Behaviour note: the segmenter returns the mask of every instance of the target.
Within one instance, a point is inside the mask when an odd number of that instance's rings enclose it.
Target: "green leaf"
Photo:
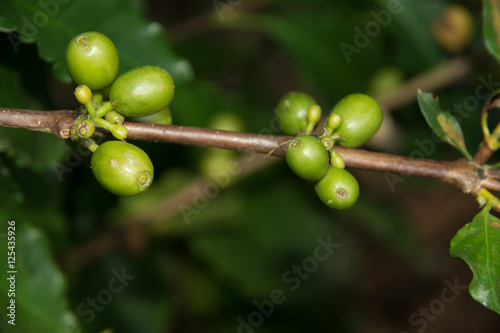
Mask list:
[[[473,272],[474,276],[469,288],[469,292],[474,299],[488,308],[500,314],[500,220],[494,216],[490,214],[491,206],[486,206],[471,222],[460,229],[451,242],[450,253],[452,257],[460,257],[468,264]]]
[[[400,2],[402,10],[392,16],[390,21],[386,28],[393,39],[394,47],[394,53],[398,56],[400,66],[417,71],[424,71],[428,68],[435,65],[442,60],[442,55],[431,33],[429,33],[429,28],[433,22],[441,12],[444,4],[438,1],[415,1],[408,0]],[[374,0],[382,10],[386,10],[391,2],[386,0]]]
[[[228,286],[232,286],[246,298],[259,298],[268,297],[271,290],[278,288],[289,291],[291,286],[288,279],[283,276],[293,264],[299,264],[306,258],[310,256],[318,245],[318,239],[335,241],[342,239],[343,232],[334,226],[329,225],[325,216],[306,200],[306,196],[293,184],[282,186],[269,186],[266,191],[253,194],[245,197],[239,217],[234,215],[233,220],[238,220],[231,227],[207,230],[191,237],[189,241],[190,247],[196,257],[206,262]],[[347,244],[342,242],[342,251],[335,251],[330,259],[320,269],[331,270],[330,264],[335,266],[336,283],[349,274],[338,263],[347,260],[343,255],[352,255]],[[302,297],[313,292],[314,288],[321,285],[324,275],[318,273],[310,276],[315,282],[308,281],[309,285],[302,290]],[[216,203],[212,201],[205,210],[198,210],[200,218]],[[195,225],[200,221],[193,218],[190,224]],[[296,302],[301,296],[293,295]]]
[[[0,78],[3,78],[0,81],[0,102],[2,107],[23,107],[19,104],[24,100],[22,90],[21,81],[19,77],[16,72],[12,70],[0,63]]]
[[[121,73],[136,66],[149,65],[155,65],[164,68],[172,74],[178,85],[192,78],[192,70],[189,63],[175,54],[168,45],[163,27],[159,24],[147,22],[140,14],[137,8],[132,5],[130,1],[122,0],[101,1],[97,0],[83,1],[50,1],[27,0],[22,1],[10,0],[3,0],[0,4],[0,31],[10,32],[17,31],[22,42],[36,42],[39,48],[40,57],[48,62],[54,63],[54,73],[57,78],[65,82],[71,81],[65,65],[65,54],[66,46],[73,36],[86,31],[99,31],[107,35],[115,44],[119,52]]]
[[[422,252],[417,243],[412,231],[399,211],[395,210],[391,203],[373,198],[365,197],[356,203],[356,209],[341,211],[338,213],[341,220],[347,220],[350,226],[354,226],[362,232],[370,237],[376,242],[387,248],[397,256],[401,257],[416,268],[421,268],[425,262],[422,258]],[[379,222],[384,220],[384,224]]]
[[[0,153],[5,153],[16,162],[17,166],[22,167],[28,167],[35,171],[40,172],[51,168],[63,158],[67,154],[66,149],[66,143],[62,140],[46,133],[28,131],[24,129],[0,128]],[[0,64],[0,76],[2,79],[0,82],[0,102],[2,107],[22,108],[27,106],[23,103],[25,94],[22,88],[21,83],[16,73],[8,68]]]
[[[21,211],[21,206],[24,200],[23,194],[19,189],[18,184],[13,180],[10,169],[5,165],[2,155],[0,158],[0,221],[6,221],[9,219],[17,218]],[[5,237],[6,230],[0,230],[0,245]]]
[[[78,327],[75,316],[70,312],[68,302],[65,297],[66,281],[56,265],[49,250],[49,245],[44,235],[37,228],[22,220],[17,220],[15,224],[15,267],[6,267],[7,259],[2,260],[0,288],[0,302],[4,310],[13,298],[15,302],[15,326],[6,323],[10,318],[3,313],[0,320],[0,326],[3,332],[57,332],[76,331]],[[15,295],[9,296],[10,283],[6,278],[12,275],[6,271],[16,270],[15,279]],[[7,241],[1,243],[1,252],[7,254]],[[3,231],[7,231],[7,223],[2,223]]]
[[[148,327],[148,332],[155,333],[168,332],[168,324],[172,322],[172,307],[168,300],[165,297],[160,299],[153,299],[141,293],[131,294],[133,293],[125,293],[123,294],[117,295],[116,300],[111,306],[115,309],[115,313],[120,314],[121,316],[120,320],[122,327],[126,327],[131,332],[140,332],[144,330],[144,327]],[[116,329],[114,332],[120,330]]]
[[[425,118],[429,126],[439,138],[446,142],[447,142],[461,152],[467,159],[471,160],[472,158],[466,147],[465,141],[461,127],[459,123],[455,117],[449,113],[441,110],[437,98],[434,97],[432,93],[426,93],[419,90],[418,93],[418,99],[421,111]]]
[[[312,7],[305,5],[298,11],[278,15],[258,14],[246,15],[231,23],[234,28],[262,31],[278,42],[294,61],[300,73],[301,84],[308,83],[314,85],[313,89],[323,94],[328,103],[333,104],[348,93],[358,90],[366,84],[363,77],[382,61],[380,44],[372,43],[361,52],[351,53],[355,33],[352,29],[354,23],[352,19],[346,20],[335,7],[323,7],[324,11],[311,10]],[[363,19],[356,16],[356,23],[363,24]],[[317,25],[318,20],[324,23],[321,25]],[[335,78],[350,78],[347,80]]]
[[[500,62],[500,0],[483,0],[483,36],[485,45],[490,54],[496,58]]]
[[[0,128],[0,152],[4,152],[9,157],[15,160],[17,166],[22,168],[27,167],[37,172],[49,170],[62,160],[67,153],[65,148],[66,144],[63,140],[48,134],[39,132],[32,132],[22,129]]]

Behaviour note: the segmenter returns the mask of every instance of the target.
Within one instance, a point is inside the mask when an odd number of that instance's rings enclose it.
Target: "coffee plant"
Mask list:
[[[4,0],[0,4],[0,245],[0,332],[374,332],[455,332],[457,328],[482,333],[499,331],[500,299],[500,127],[500,5],[494,0],[478,2],[369,0],[348,2],[322,0],[177,2],[129,1]]]

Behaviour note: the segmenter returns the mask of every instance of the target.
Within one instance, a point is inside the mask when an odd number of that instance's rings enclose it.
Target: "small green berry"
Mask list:
[[[321,107],[317,105],[313,105],[308,109],[307,118],[308,122],[314,124],[318,123],[321,118]]]
[[[277,117],[278,125],[285,134],[289,135],[293,135],[304,132],[308,126],[308,111],[310,107],[317,104],[315,100],[310,96],[304,93],[298,92],[290,92],[281,99],[275,109],[275,113]]]
[[[404,81],[404,74],[402,70],[396,67],[384,67],[374,73],[372,77],[369,79],[367,92],[370,96],[379,95],[387,93],[392,91],[401,85]]]
[[[75,88],[74,94],[79,103],[83,104],[84,105],[90,102],[92,98],[92,92],[88,86],[84,85],[80,85]]]
[[[342,121],[342,117],[341,115],[334,112],[332,112],[329,117],[328,117],[326,126],[327,130],[331,133],[341,125]]]
[[[238,155],[236,151],[221,149],[206,149],[205,152],[200,161],[199,166],[201,173],[206,179],[216,182],[220,187],[226,187],[233,183],[238,175],[230,171],[231,166],[239,164],[236,160]],[[209,120],[206,125],[207,128],[224,131],[244,132],[244,122],[237,113],[222,111],[213,115]]]
[[[347,96],[340,100],[331,111],[342,116],[342,121],[340,125],[333,133],[344,138],[344,141],[339,141],[340,145],[345,147],[352,148],[360,146],[370,140],[380,127],[383,119],[383,113],[381,108],[377,101],[371,97],[367,95],[359,93],[355,93]]]
[[[208,128],[219,130],[240,132],[244,131],[244,122],[239,115],[232,112],[225,111],[221,111],[212,116],[209,120],[206,126]]]
[[[114,137],[120,140],[124,140],[127,138],[128,134],[128,129],[122,125],[120,124],[114,124],[114,125],[110,130]]]
[[[199,168],[202,175],[207,179],[213,181],[222,188],[226,187],[233,183],[234,180],[238,178],[238,174],[231,171],[234,165],[238,165],[237,158],[238,155],[236,151],[220,149],[208,149],[205,154],[201,158],[199,164]]]
[[[107,141],[100,145],[92,155],[91,164],[92,171],[97,180],[105,189],[114,194],[122,196],[133,196],[141,193],[148,189],[153,180],[154,172],[152,163],[147,154],[139,148],[131,144],[120,141]]]
[[[92,90],[97,90],[105,88],[112,84],[118,75],[119,65],[119,60],[118,53],[114,44],[108,37],[101,33],[97,32],[86,32],[76,36],[69,42],[66,52],[66,62],[68,71],[74,82],[80,85],[86,85]]]
[[[323,143],[317,137],[306,135],[305,135],[295,137],[288,145],[286,153],[286,161],[291,170],[298,176],[309,181],[315,181],[320,179],[324,176],[328,169],[329,161],[328,153]]]
[[[162,68],[154,66],[143,66],[128,71],[118,77],[111,87],[110,94],[110,100],[115,110],[123,115],[127,117],[137,117],[150,115],[164,109],[172,101],[174,94],[174,83],[170,74]]]
[[[330,163],[333,167],[343,169],[345,168],[345,162],[342,156],[332,149],[332,150],[329,151],[330,155]]]
[[[314,130],[317,124],[321,118],[321,110],[320,106],[316,105],[311,105],[313,106],[310,106],[307,112],[307,126],[305,132],[304,130],[304,134],[308,135],[312,133]]]
[[[348,171],[334,167],[329,167],[325,176],[315,184],[315,190],[324,204],[331,208],[338,209],[345,209],[351,207],[357,201],[359,194],[359,186],[357,180]]]

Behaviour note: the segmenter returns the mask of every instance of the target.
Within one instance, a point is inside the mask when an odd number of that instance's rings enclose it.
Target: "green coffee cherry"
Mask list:
[[[163,109],[170,103],[174,95],[174,85],[173,80],[169,73],[163,69],[155,66],[143,66],[128,71],[118,77],[111,87],[110,94],[110,99],[115,110],[123,115],[127,117],[138,117],[150,115]]]
[[[235,172],[239,167],[239,162],[236,161],[238,155],[237,151],[221,149],[206,149],[204,154],[200,160],[199,167],[201,174],[207,179],[213,181],[223,188],[233,183],[235,179],[237,179],[239,172]],[[240,132],[244,132],[244,122],[239,115],[232,112],[225,111],[221,111],[212,116],[206,125],[207,128],[216,130]]]
[[[323,143],[318,138],[307,135],[303,135],[295,137],[288,145],[286,153],[286,161],[291,170],[298,176],[309,181],[315,181],[320,179],[327,173],[329,162],[329,155]]]
[[[240,132],[244,131],[244,122],[239,115],[231,112],[226,111],[222,111],[217,113],[211,117],[206,126],[208,128],[219,130]]]
[[[383,119],[383,113],[381,108],[377,101],[371,97],[367,95],[359,93],[355,93],[347,96],[340,100],[334,107],[331,112],[334,112],[342,116],[342,121],[340,125],[333,133],[346,139],[338,142],[342,146],[352,148],[360,146],[370,140],[380,127]]]
[[[329,167],[325,176],[315,184],[315,188],[316,192],[324,204],[333,209],[345,209],[351,207],[357,201],[359,194],[359,186],[357,180],[348,171],[334,167]]]
[[[372,96],[386,93],[391,91],[400,86],[404,81],[404,73],[399,68],[395,67],[386,67],[379,70],[370,78],[367,91],[369,95],[373,95]]]
[[[104,100],[110,101],[109,100],[109,95],[111,87],[112,86],[109,86],[101,90],[102,98]]]
[[[330,134],[332,134],[334,130],[338,128],[342,122],[342,116],[332,111],[327,120],[327,122],[325,126],[327,130]]]
[[[91,167],[95,177],[100,184],[107,190],[115,195],[126,196],[133,196],[141,193],[148,189],[153,180],[154,172],[152,163],[147,154],[139,148],[131,144],[120,141],[107,141],[99,146],[92,155],[91,163]]]
[[[201,158],[199,164],[199,168],[202,175],[207,179],[214,182],[221,187],[226,187],[233,183],[239,174],[239,165],[236,159],[238,155],[236,151],[220,149],[209,149]]]
[[[310,96],[304,93],[298,92],[290,92],[283,97],[279,102],[275,110],[279,126],[284,133],[288,135],[294,135],[306,131],[308,124],[308,111],[310,107],[317,104],[315,100]]]
[[[92,90],[97,90],[105,88],[113,83],[118,74],[119,66],[119,60],[118,53],[115,46],[111,40],[100,32],[86,32],[76,36],[69,42],[66,52],[66,62],[68,71],[74,82],[80,85],[86,85]]]

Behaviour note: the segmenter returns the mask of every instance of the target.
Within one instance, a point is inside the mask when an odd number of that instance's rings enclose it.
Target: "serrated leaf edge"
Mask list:
[[[472,290],[475,285],[479,283],[477,274],[474,269],[476,266],[476,262],[471,262],[466,258],[463,257],[458,254],[452,252],[454,239],[452,239],[452,245],[450,249],[450,255],[455,258],[459,258],[466,262],[473,274],[473,277],[469,285],[469,292],[472,297],[481,304],[491,310],[495,312],[500,314],[500,303],[499,298],[495,297],[493,306],[488,304],[488,303],[478,297],[478,294]],[[492,278],[492,274],[490,268],[490,255],[488,250],[489,246],[488,237],[488,217],[492,207],[491,205],[486,205],[481,212],[474,217],[473,221],[467,224],[463,228],[469,226],[474,220],[478,216],[483,220],[484,226],[484,242],[487,248],[486,262],[488,274],[488,279],[490,290],[495,290],[495,285]]]

